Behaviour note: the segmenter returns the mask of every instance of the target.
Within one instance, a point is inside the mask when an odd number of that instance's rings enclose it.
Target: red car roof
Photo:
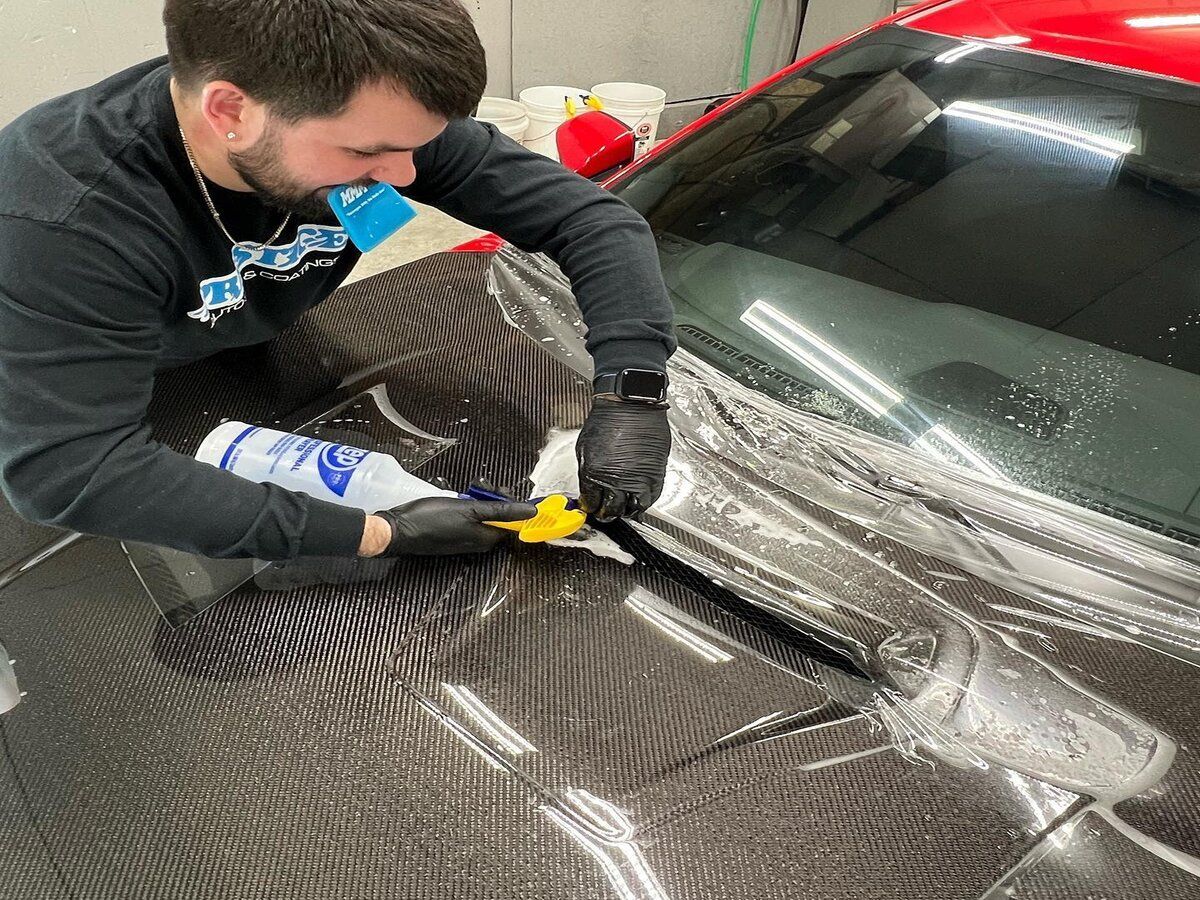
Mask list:
[[[957,38],[997,39],[1024,50],[1046,53],[1200,83],[1200,0],[944,0],[927,5],[894,18],[898,25]]]

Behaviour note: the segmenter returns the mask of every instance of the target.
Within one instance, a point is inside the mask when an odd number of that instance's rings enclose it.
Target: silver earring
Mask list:
[[[231,132],[227,133],[227,139],[229,140],[233,140],[237,138],[237,134],[234,132]]]

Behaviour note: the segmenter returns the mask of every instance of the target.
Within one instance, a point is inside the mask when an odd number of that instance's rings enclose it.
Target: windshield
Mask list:
[[[1193,543],[1200,532],[1200,340],[1197,312],[1200,171],[1193,162],[1200,142],[1200,92],[1193,87],[888,27],[772,85],[632,175],[614,190],[651,222],[676,310],[680,344],[728,374],[794,407],[842,422],[1002,481],[1017,482]]]

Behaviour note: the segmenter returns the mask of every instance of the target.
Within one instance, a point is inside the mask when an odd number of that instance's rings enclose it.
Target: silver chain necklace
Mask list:
[[[291,214],[287,213],[277,232],[260,245],[249,241],[238,241],[230,234],[217,210],[208,190],[185,133],[180,125],[179,131],[187,157],[189,163],[210,212],[223,233],[233,245],[247,247],[253,250],[261,250],[279,239],[290,222]]]

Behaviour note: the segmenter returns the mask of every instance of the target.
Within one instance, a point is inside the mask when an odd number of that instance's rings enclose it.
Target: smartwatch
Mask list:
[[[632,368],[627,368],[617,373],[598,376],[593,381],[594,394],[614,394],[622,400],[650,404],[661,404],[666,401],[668,382],[666,374],[658,371]]]

